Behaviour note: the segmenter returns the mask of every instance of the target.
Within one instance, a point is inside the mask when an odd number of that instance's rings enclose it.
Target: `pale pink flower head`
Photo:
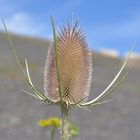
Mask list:
[[[61,84],[62,94],[63,101],[67,103],[68,104],[74,104],[77,102],[82,101],[84,102],[86,98],[87,98],[89,94],[92,76],[92,60],[91,53],[88,48],[87,44],[85,40],[85,34],[80,30],[82,29],[78,26],[78,22],[74,22],[76,23],[73,25],[68,23],[58,30],[57,37],[58,55],[58,59],[59,63]],[[60,101],[60,97],[58,91],[58,86],[56,69],[55,56],[55,51],[53,43],[49,48],[49,50],[45,67],[44,80],[44,84],[45,96],[47,96],[50,100],[54,102],[58,102]]]

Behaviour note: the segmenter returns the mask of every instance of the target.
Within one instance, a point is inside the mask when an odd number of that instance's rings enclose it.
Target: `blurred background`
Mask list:
[[[79,23],[86,35],[86,39],[90,48],[93,53],[93,80],[90,95],[90,99],[95,97],[104,90],[116,74],[120,67],[123,59],[131,46],[136,45],[130,58],[126,70],[131,69],[126,81],[108,98],[113,98],[115,100],[106,104],[90,109],[92,111],[88,112],[80,109],[72,109],[70,113],[70,120],[80,127],[80,136],[73,139],[82,140],[134,140],[139,140],[140,136],[140,56],[140,0],[122,0],[114,1],[108,0],[104,1],[98,0],[49,0],[29,0],[24,0],[20,1],[16,0],[0,0],[0,18],[4,19],[7,27],[12,37],[13,42],[21,61],[24,63],[24,57],[28,60],[32,78],[37,88],[43,92],[43,73],[46,56],[49,42],[52,38],[52,31],[50,19],[50,15],[54,17],[56,27],[62,26],[68,18],[74,17],[79,20]],[[0,140],[48,140],[50,135],[48,129],[44,129],[37,126],[37,121],[52,116],[60,116],[59,109],[55,106],[48,106],[29,96],[20,91],[24,89],[30,90],[25,82],[19,69],[17,66],[8,43],[7,37],[4,31],[3,25],[1,21],[0,26]]]

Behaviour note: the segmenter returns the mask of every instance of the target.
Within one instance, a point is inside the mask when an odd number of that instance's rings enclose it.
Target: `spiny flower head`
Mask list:
[[[53,19],[51,18],[53,33],[54,41],[49,50],[45,67],[44,78],[44,85],[45,93],[39,92],[35,87],[31,79],[29,71],[28,64],[26,58],[25,60],[26,72],[24,69],[18,57],[10,36],[6,27],[4,20],[2,20],[5,30],[7,34],[10,46],[16,59],[16,61],[20,69],[23,74],[26,81],[34,93],[31,93],[25,90],[22,90],[26,93],[40,100],[50,104],[57,103],[66,103],[66,105],[75,105],[84,108],[88,106],[95,106],[99,104],[107,102],[108,101],[102,101],[105,97],[114,91],[126,78],[128,74],[128,70],[121,78],[121,75],[127,63],[132,51],[132,47],[124,61],[120,69],[114,78],[106,88],[95,98],[89,101],[85,102],[87,97],[88,97],[91,83],[92,75],[92,61],[91,54],[87,48],[87,44],[85,40],[85,36],[79,27],[76,21],[74,25],[72,24],[68,24],[63,26],[56,35]]]
[[[61,28],[60,28],[58,33],[57,34],[56,40],[58,49],[58,58],[59,62],[60,74],[61,83],[60,83],[62,91],[62,98],[66,104],[75,104],[76,102],[83,101],[88,97],[90,88],[92,73],[92,61],[91,54],[88,49],[87,44],[85,40],[85,36],[80,27],[79,27],[77,22],[73,25],[69,23]],[[52,44],[49,49],[45,69],[44,80],[44,84],[45,94],[51,101],[55,102],[59,102],[60,98],[58,89],[57,74],[56,70],[55,53],[55,49],[54,44]]]

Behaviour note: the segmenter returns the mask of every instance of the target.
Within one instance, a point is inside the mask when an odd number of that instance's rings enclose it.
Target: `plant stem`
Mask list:
[[[61,109],[62,125],[62,129],[61,131],[62,133],[61,140],[69,140],[68,126],[68,109],[66,104],[63,104],[62,108]]]
[[[51,132],[51,140],[54,140],[54,135],[56,131],[56,129],[53,125]]]

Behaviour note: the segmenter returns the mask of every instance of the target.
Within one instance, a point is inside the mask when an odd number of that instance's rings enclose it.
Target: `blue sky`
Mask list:
[[[20,0],[22,1],[16,0],[0,0],[0,17],[4,18],[7,26],[10,31],[15,33],[34,36],[46,38],[51,38],[52,34],[50,20],[50,16],[54,17],[56,25],[62,25],[67,17],[72,17],[72,15],[78,18],[83,29],[86,34],[87,40],[89,47],[98,50],[105,48],[111,49],[119,51],[121,55],[128,51],[131,46],[136,42],[137,47],[133,51],[140,53],[140,0]],[[3,29],[3,25],[0,23],[0,29]]]

